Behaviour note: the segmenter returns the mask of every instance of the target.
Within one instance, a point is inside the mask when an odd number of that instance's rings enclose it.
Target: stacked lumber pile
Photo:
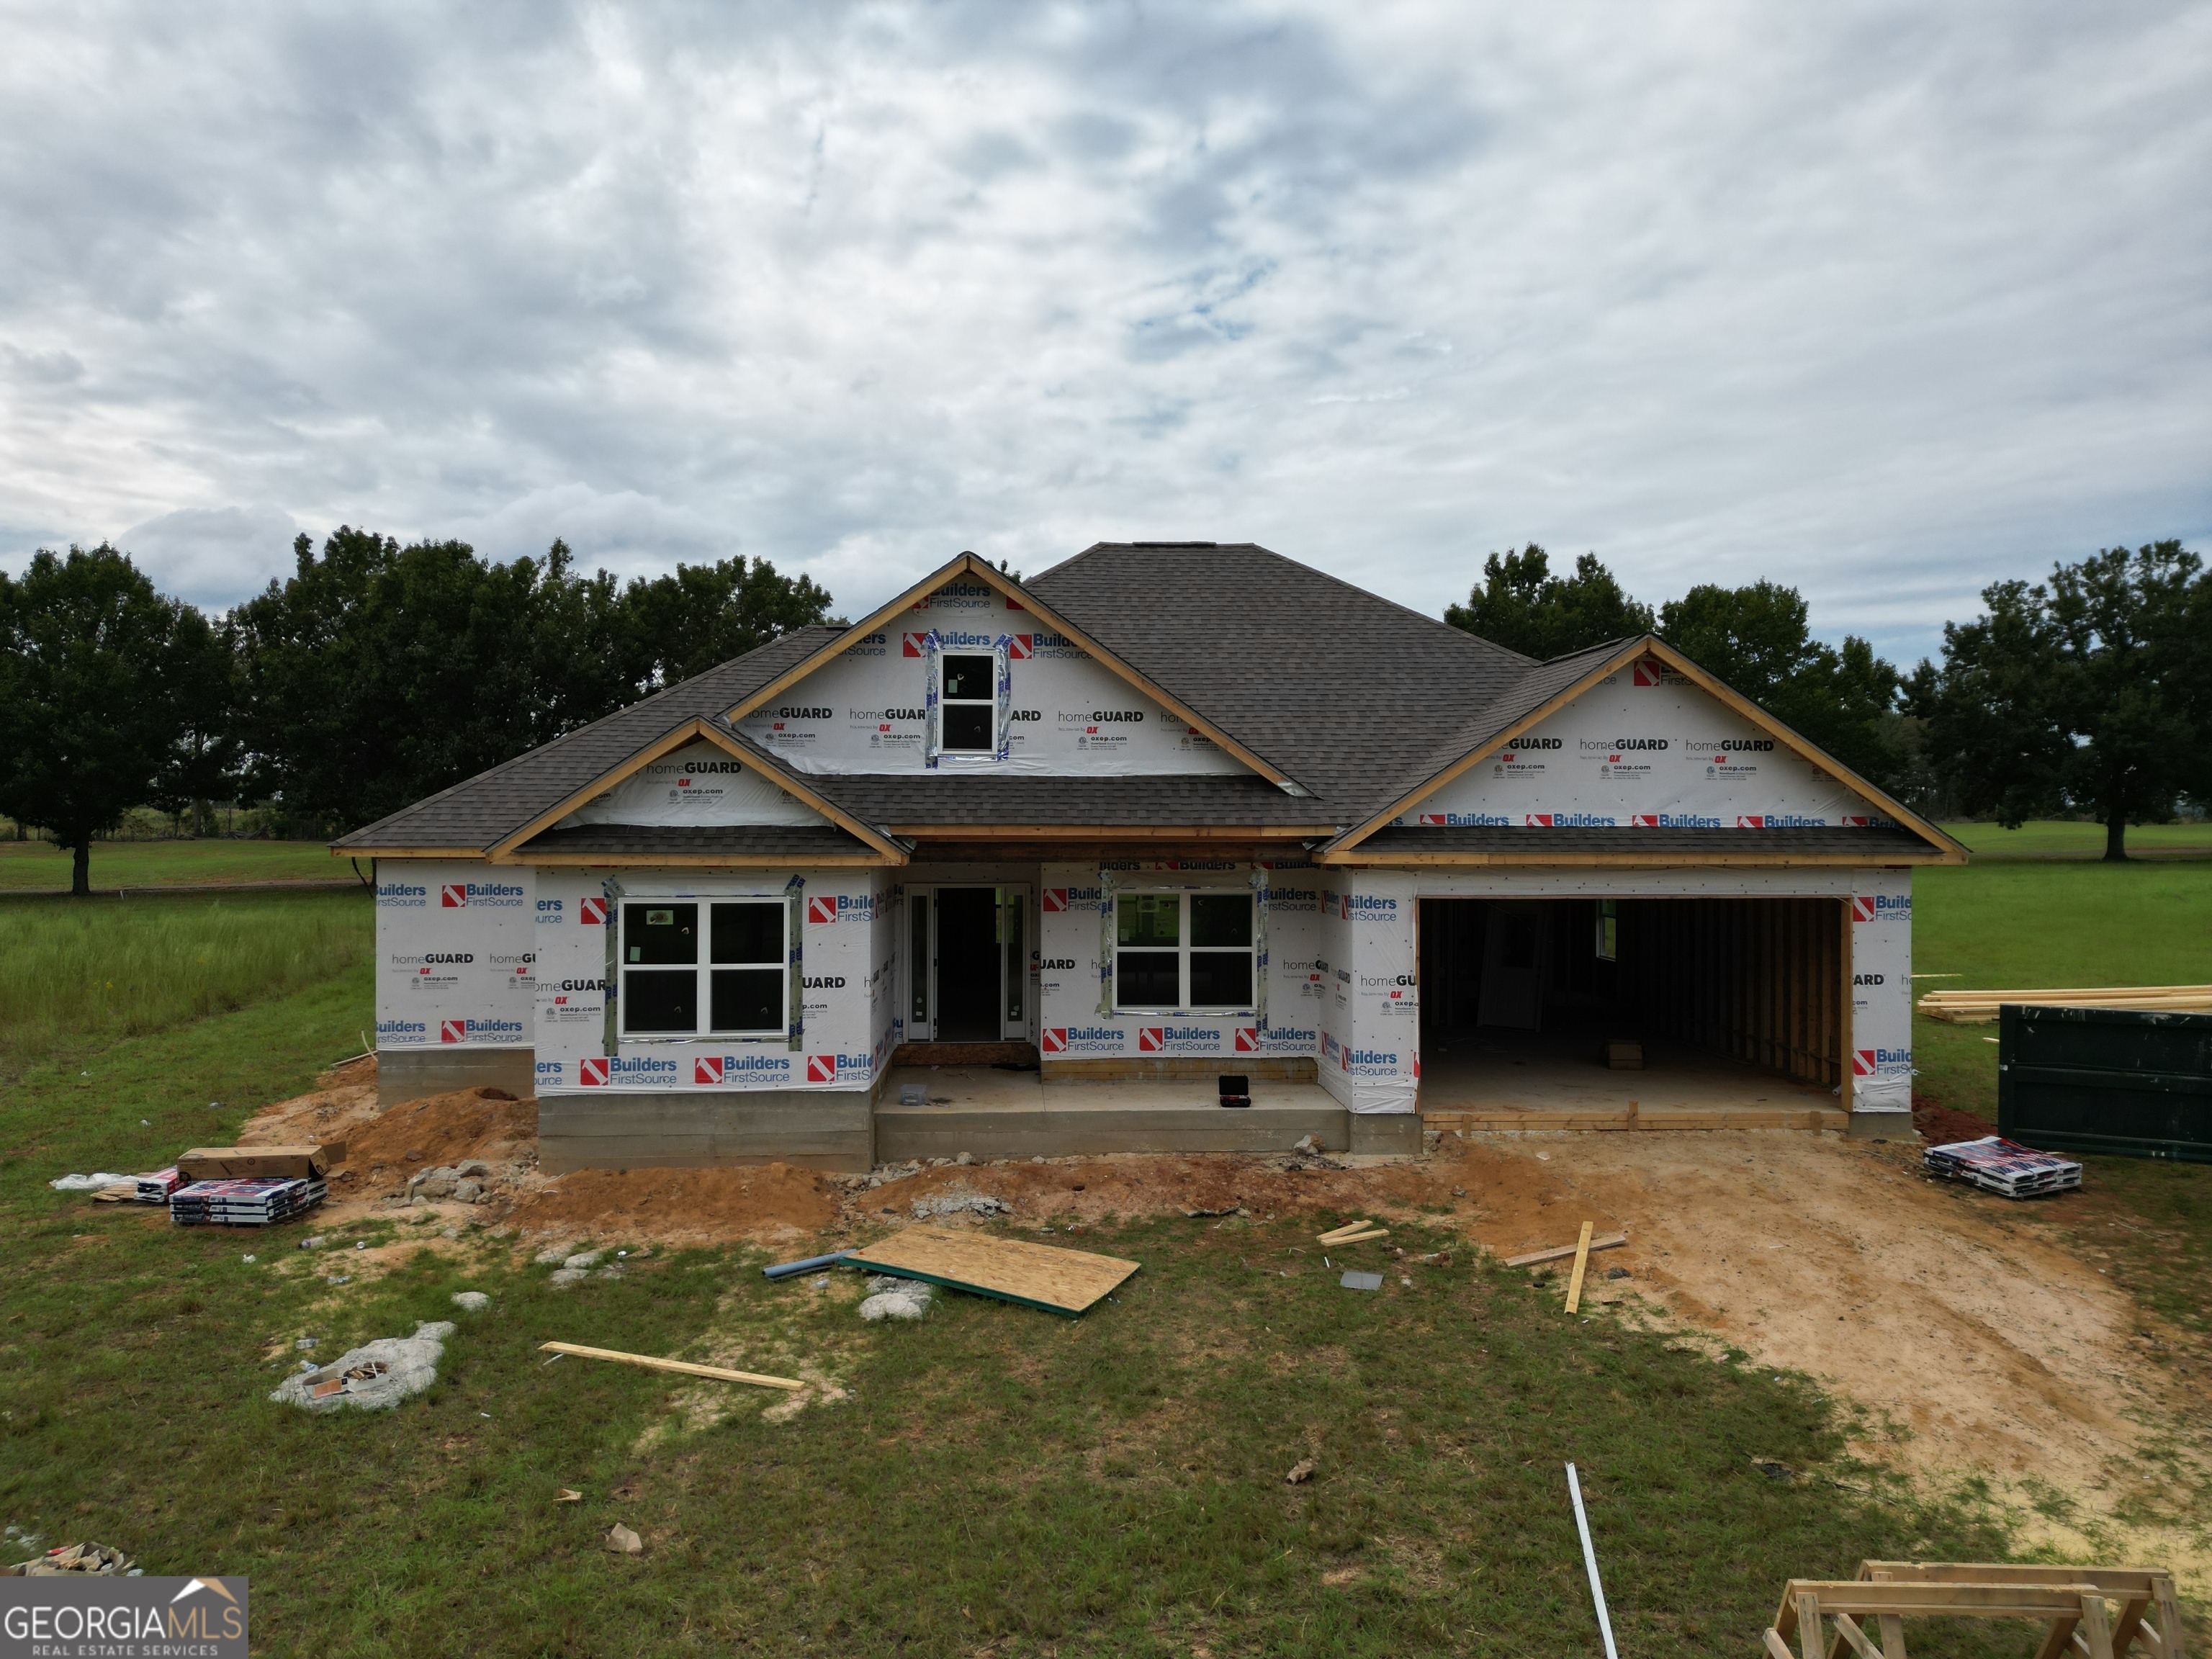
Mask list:
[[[2212,985],[2083,988],[2007,990],[1939,990],[1924,994],[1917,1004],[1921,1012],[1942,1022],[1962,1024],[1995,1023],[2003,1005],[2087,1007],[2147,1012],[2212,1013]]]

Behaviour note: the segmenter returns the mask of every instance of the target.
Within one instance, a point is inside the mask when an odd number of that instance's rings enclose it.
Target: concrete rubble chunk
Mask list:
[[[972,1214],[985,1217],[1012,1214],[1012,1206],[1003,1200],[992,1195],[958,1191],[953,1191],[928,1195],[913,1200],[910,1210],[916,1219],[957,1214]]]
[[[481,1201],[484,1190],[483,1184],[476,1179],[465,1177],[455,1182],[452,1195],[459,1201],[471,1204]]]
[[[489,1307],[490,1299],[487,1293],[475,1291],[462,1291],[453,1294],[451,1299],[453,1304],[467,1311],[481,1311]]]
[[[869,1276],[866,1285],[871,1293],[859,1306],[862,1320],[873,1322],[885,1319],[920,1320],[927,1314],[933,1288],[927,1282],[878,1274]]]
[[[362,1410],[389,1409],[434,1383],[444,1341],[458,1328],[448,1321],[420,1323],[412,1337],[380,1339],[349,1351],[328,1364],[288,1376],[269,1396],[273,1401],[294,1405],[311,1412],[327,1413],[348,1407]]]
[[[564,1263],[568,1255],[572,1253],[568,1245],[562,1244],[540,1251],[533,1259],[536,1265],[557,1267]]]
[[[641,1555],[644,1550],[643,1541],[638,1534],[625,1525],[617,1523],[611,1528],[605,1541],[607,1547],[613,1552],[633,1556]]]
[[[550,1276],[549,1284],[556,1288],[564,1288],[568,1285],[583,1280],[589,1277],[588,1269],[562,1267]]]
[[[564,1268],[574,1270],[586,1270],[597,1265],[605,1253],[601,1249],[574,1253],[566,1257],[561,1264]]]

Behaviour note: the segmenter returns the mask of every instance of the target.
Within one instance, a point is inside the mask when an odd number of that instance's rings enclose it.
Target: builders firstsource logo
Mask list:
[[[1613,828],[1620,826],[1615,817],[1575,812],[1544,812],[1523,814],[1523,827],[1584,828]]]
[[[422,885],[398,881],[380,883],[374,888],[375,902],[379,908],[428,908],[428,888]]]
[[[1418,814],[1417,824],[1425,827],[1510,827],[1510,819],[1506,815],[1497,813],[1441,811]]]
[[[1043,1029],[1040,1048],[1044,1054],[1120,1054],[1125,1052],[1127,1040],[1126,1034],[1116,1026],[1080,1025]]]
[[[443,1043],[483,1042],[507,1042],[519,1040],[525,1030],[521,1022],[507,1019],[465,1018],[441,1020],[439,1041]]]
[[[1042,909],[1047,914],[1079,911],[1097,908],[1103,902],[1103,890],[1098,886],[1044,888],[1042,894]]]
[[[869,1080],[872,1071],[872,1057],[867,1054],[830,1054],[807,1056],[805,1060],[805,1082],[817,1085],[835,1084],[841,1081],[862,1082]]]
[[[525,902],[524,889],[519,884],[489,882],[441,884],[440,905],[444,908],[466,908],[470,906],[520,908]]]
[[[422,1021],[399,1019],[378,1020],[375,1028],[379,1046],[414,1044],[427,1042],[428,1036],[428,1024]]]
[[[1630,827],[1659,829],[1717,829],[1722,827],[1721,821],[1717,817],[1688,814],[1632,814]]]
[[[788,1056],[755,1052],[744,1054],[705,1054],[694,1056],[692,1081],[696,1086],[725,1086],[738,1084],[763,1083],[789,1083],[793,1064]]]
[[[873,895],[824,894],[810,896],[807,902],[807,920],[810,924],[833,925],[842,920],[866,921],[872,919],[874,902]]]
[[[1395,898],[1347,893],[1337,896],[1340,921],[1394,921],[1397,919],[1398,902]]]
[[[1354,1078],[1395,1076],[1399,1069],[1399,1056],[1396,1052],[1348,1046],[1340,1050],[1340,1064],[1342,1070]]]
[[[1858,1049],[1854,1052],[1853,1073],[1855,1077],[1869,1077],[1909,1073],[1911,1067],[1912,1050],[1874,1048]]]
[[[1139,1053],[1220,1053],[1224,1038],[1220,1030],[1213,1027],[1180,1025],[1139,1027],[1138,1046]]]
[[[665,1087],[675,1085],[680,1079],[681,1069],[676,1061],[656,1058],[586,1057],[579,1061],[579,1083],[585,1086]]]
[[[1909,894],[1901,896],[1889,895],[1854,896],[1852,899],[1852,920],[1858,924],[1882,921],[1910,921],[1911,915],[1911,900]]]

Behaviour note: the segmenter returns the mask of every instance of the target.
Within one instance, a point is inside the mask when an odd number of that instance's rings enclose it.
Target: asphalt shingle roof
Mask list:
[[[873,854],[873,848],[837,826],[737,825],[728,826],[655,826],[593,824],[544,830],[520,847],[520,855],[550,853],[641,859],[673,854],[720,855],[800,862],[827,854]]]
[[[808,776],[808,785],[858,819],[876,825],[1274,825],[1322,826],[1331,822],[1330,813],[1316,801],[1298,799],[1254,775],[1102,777],[950,775]]]
[[[726,711],[842,635],[824,625],[799,630],[340,839],[337,851],[407,848],[488,848],[689,720],[708,719],[768,773],[872,826],[1308,826],[1341,831],[1370,820],[1595,669],[1631,641],[1619,641],[1541,664],[1252,544],[1098,544],[1024,585],[1040,603],[1310,793],[1302,799],[1250,775],[1084,778],[962,774],[802,775],[727,726]],[[1407,834],[1439,850],[1442,836],[1633,835],[1622,850],[1662,851],[1662,832],[1382,830],[1360,845],[1380,857]],[[1784,841],[1740,839],[1825,831],[1735,832],[1738,845],[1788,848]],[[1912,832],[1852,832],[1854,848],[1885,833],[1919,848],[1928,844]],[[1496,842],[1498,850],[1535,848],[1517,837]]]
[[[1367,817],[1434,768],[1431,760],[1540,667],[1531,659],[1254,544],[1099,544],[1024,584],[1040,600],[1316,795],[1325,817],[1346,826]]]

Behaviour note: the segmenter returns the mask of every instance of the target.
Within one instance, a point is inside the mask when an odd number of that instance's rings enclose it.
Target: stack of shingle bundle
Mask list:
[[[319,1178],[269,1176],[195,1182],[179,1189],[170,1199],[170,1219],[179,1224],[267,1225],[303,1212],[326,1197],[327,1183]]]
[[[181,1174],[174,1165],[165,1169],[136,1177],[136,1202],[166,1204],[184,1182]]]
[[[2083,1167],[2077,1162],[2039,1151],[1993,1135],[1977,1139],[1926,1148],[1923,1164],[1932,1173],[1951,1179],[1960,1179],[2008,1197],[2022,1198],[2080,1187]]]

